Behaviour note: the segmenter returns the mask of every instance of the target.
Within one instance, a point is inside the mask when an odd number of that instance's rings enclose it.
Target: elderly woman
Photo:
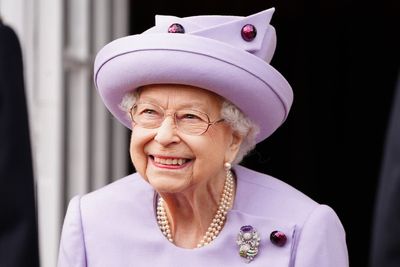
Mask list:
[[[334,211],[327,206],[318,204],[292,187],[270,176],[252,171],[237,165],[254,146],[272,134],[286,120],[292,101],[292,90],[285,78],[269,65],[276,44],[275,29],[269,24],[274,8],[246,17],[224,16],[200,16],[181,18],[170,16],[156,16],[156,26],[141,34],[118,39],[105,46],[97,55],[95,65],[95,83],[106,106],[117,119],[132,130],[130,148],[131,159],[137,172],[94,192],[73,198],[69,205],[62,233],[58,266],[203,266],[244,266],[247,262],[254,266],[339,267],[348,266],[347,253],[344,230]]]

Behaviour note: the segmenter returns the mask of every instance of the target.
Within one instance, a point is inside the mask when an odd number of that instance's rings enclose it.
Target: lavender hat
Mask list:
[[[269,23],[275,9],[272,8],[247,17],[229,16],[197,16],[181,18],[170,16],[156,16],[156,25],[143,33],[118,39],[108,44],[99,51],[96,57],[94,67],[94,78],[95,84],[106,106],[115,117],[127,127],[131,129],[131,123],[129,119],[119,106],[124,95],[128,92],[136,89],[141,86],[152,84],[183,84],[203,88],[213,92],[227,99],[233,103],[254,122],[260,126],[260,132],[256,138],[257,143],[262,141],[273,133],[287,118],[293,99],[293,93],[289,84],[283,76],[269,64],[275,50],[276,42],[275,30]]]

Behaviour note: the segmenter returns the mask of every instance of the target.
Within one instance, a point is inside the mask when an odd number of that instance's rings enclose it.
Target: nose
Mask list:
[[[164,146],[167,146],[172,143],[178,143],[180,140],[179,136],[177,135],[177,131],[174,120],[173,116],[167,116],[162,123],[158,129],[157,127],[157,132],[154,138],[155,141]]]

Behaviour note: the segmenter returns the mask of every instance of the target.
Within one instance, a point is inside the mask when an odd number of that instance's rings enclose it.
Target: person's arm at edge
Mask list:
[[[82,226],[80,204],[80,197],[76,196],[70,201],[64,222],[61,237],[59,253],[58,262],[58,267],[86,267],[86,255],[84,237]]]

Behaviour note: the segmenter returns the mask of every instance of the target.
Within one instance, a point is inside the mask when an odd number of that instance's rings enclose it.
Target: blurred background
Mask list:
[[[375,196],[379,179],[385,136],[400,63],[399,49],[400,2],[395,0],[367,1],[246,0],[194,1],[79,0],[0,0],[0,15],[3,21],[15,30],[20,40],[24,64],[25,89],[27,102],[33,160],[39,240],[40,263],[42,267],[54,267],[57,259],[59,237],[67,203],[72,196],[94,190],[133,171],[128,154],[129,131],[118,124],[104,108],[93,86],[92,67],[96,52],[106,43],[121,36],[139,33],[154,25],[154,14],[182,16],[213,14],[246,16],[271,7],[277,8],[271,23],[276,28],[278,43],[272,65],[285,76],[293,88],[295,97],[291,113],[286,123],[267,140],[258,145],[256,149],[242,164],[253,169],[273,175],[299,189],[317,201],[334,207],[346,230],[351,266],[368,266]]]

